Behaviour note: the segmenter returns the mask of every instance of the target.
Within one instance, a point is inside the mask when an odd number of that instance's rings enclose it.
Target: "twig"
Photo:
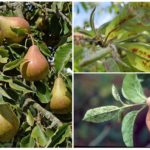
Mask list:
[[[64,20],[68,23],[71,28],[72,24],[71,22],[62,12],[58,11],[58,13],[63,19]]]
[[[101,133],[101,134],[98,135],[93,141],[89,143],[89,146],[98,146],[98,144],[99,144],[106,138],[109,133],[111,129],[109,126],[106,126]]]
[[[54,126],[55,126],[59,127],[63,125],[63,123],[54,115],[49,111],[48,111],[41,106],[32,99],[31,98],[27,98],[23,107],[27,106],[30,102],[34,102],[33,106],[36,110],[41,112],[41,114],[51,121],[53,125]]]
[[[36,45],[34,43],[34,39],[32,35],[32,34],[27,35],[30,37],[32,44],[32,45]]]
[[[59,127],[63,125],[61,121],[53,115],[53,114],[42,107],[37,103],[35,103],[34,102],[33,107],[42,113],[45,117],[51,121],[52,121],[53,125],[55,125]]]

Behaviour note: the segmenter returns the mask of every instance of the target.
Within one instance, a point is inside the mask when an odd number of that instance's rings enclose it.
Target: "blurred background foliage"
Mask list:
[[[74,125],[75,130],[74,132],[75,146],[78,147],[82,146],[85,147],[91,146],[104,147],[125,147],[122,137],[121,132],[121,121],[117,120],[108,121],[103,123],[97,124],[82,121],[84,115],[87,110],[93,108],[108,105],[117,105],[117,101],[113,100],[113,97],[111,93],[112,84],[116,85],[117,89],[121,92],[122,80],[123,82],[124,75],[114,74],[105,74],[97,75],[99,74],[94,74],[82,75],[76,74],[74,84],[75,82],[74,93],[75,97],[74,100],[75,110],[74,114],[75,114],[74,120],[75,118]],[[147,110],[147,108],[139,115],[137,120],[136,123],[134,139],[135,145],[137,147],[149,147],[150,145],[150,136],[145,124],[145,118]],[[138,76],[142,81],[142,85],[146,96],[150,96],[150,81],[149,74],[139,74]]]

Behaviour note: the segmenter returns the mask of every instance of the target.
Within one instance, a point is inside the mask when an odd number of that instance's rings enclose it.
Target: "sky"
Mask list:
[[[100,4],[98,3],[95,13],[95,21],[94,19],[95,26],[96,28],[105,23],[106,22],[110,21],[115,15],[115,13],[114,12],[110,13],[107,11],[106,10],[107,7],[111,5],[111,3],[109,2],[101,2]],[[84,23],[84,21],[89,21],[91,12],[92,12],[92,9],[89,9],[87,12],[84,10],[79,2],[76,2],[74,6],[74,27],[78,27],[77,26],[83,27]],[[97,13],[99,9],[102,9],[103,10],[102,13]],[[79,7],[80,11],[80,12],[78,15],[77,10],[77,6]]]

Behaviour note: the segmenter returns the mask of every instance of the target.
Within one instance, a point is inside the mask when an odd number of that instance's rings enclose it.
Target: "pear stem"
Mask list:
[[[31,38],[32,45],[35,45],[33,36],[31,35],[33,34],[29,34],[30,40]]]

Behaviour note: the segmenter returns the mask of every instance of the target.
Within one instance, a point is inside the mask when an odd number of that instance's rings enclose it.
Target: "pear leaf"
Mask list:
[[[72,45],[70,44],[64,44],[64,45],[59,47],[56,52],[55,57],[55,65],[57,72],[61,72],[62,70],[65,66],[69,60],[71,55],[72,49]]]
[[[120,108],[116,106],[105,106],[101,107],[98,107],[93,109],[89,109],[86,113],[83,119],[84,120],[89,122],[98,123],[110,120],[116,117],[117,117],[118,114],[120,110]]]
[[[137,116],[139,112],[140,111],[132,111],[128,113],[127,113],[124,118],[123,117],[121,132],[122,130],[123,141],[125,142],[126,146],[131,147],[135,146],[134,145],[133,137],[134,131],[134,124]]]
[[[135,103],[143,103],[146,99],[146,98],[143,91],[141,84],[139,79],[138,79],[136,74],[129,74],[127,75],[126,75],[123,81],[122,89],[122,93],[123,95],[126,99],[131,101]]]

